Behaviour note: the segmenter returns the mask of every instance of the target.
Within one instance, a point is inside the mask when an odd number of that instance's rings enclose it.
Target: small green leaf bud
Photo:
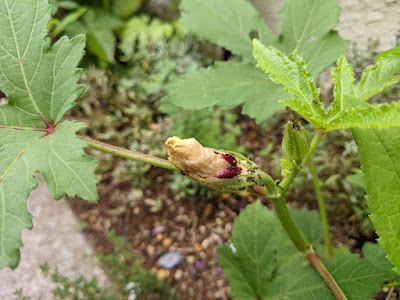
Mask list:
[[[290,176],[290,173],[291,175],[294,169],[294,165],[296,163],[292,160],[285,157],[283,157],[280,162],[281,172],[282,177],[286,177]]]
[[[263,176],[265,176],[255,163],[247,159],[243,156],[237,153],[220,150],[204,147],[194,138],[186,139],[181,139],[177,137],[169,137],[166,142],[166,147],[168,151],[169,159],[183,174],[215,190],[223,193],[232,192],[239,192],[245,190],[252,190],[258,185],[263,186],[265,181]]]
[[[308,135],[301,123],[295,122],[289,122],[285,125],[284,135],[282,143],[282,149],[285,155],[290,159],[299,160],[303,159],[306,155],[309,149],[310,144],[310,140]]]

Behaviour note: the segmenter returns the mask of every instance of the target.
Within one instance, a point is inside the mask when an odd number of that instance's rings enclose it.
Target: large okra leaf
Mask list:
[[[336,300],[335,296],[323,279],[314,268],[297,250],[284,232],[276,216],[259,202],[246,206],[246,208],[235,221],[232,234],[233,249],[226,244],[218,249],[218,259],[231,286],[229,294],[238,299],[275,299],[300,300],[319,299]],[[394,278],[391,267],[379,245],[369,245],[365,252],[365,259],[353,254],[342,254],[329,258],[322,258],[323,263],[341,288],[349,300],[356,300],[369,299],[372,293],[380,290],[382,284],[386,281]],[[290,212],[297,226],[313,244],[317,245],[322,238],[320,219],[316,212],[304,211],[292,209]]]
[[[370,129],[366,130],[354,129],[352,131],[359,150],[364,180],[368,196],[366,201],[371,212],[370,218],[379,237],[378,241],[387,254],[388,258],[395,267],[397,272],[400,273],[400,166],[400,128],[389,128],[387,129]]]
[[[304,58],[314,79],[319,73],[332,63],[342,54],[346,51],[348,42],[340,38],[336,32],[331,30],[338,20],[339,9],[334,0],[286,0],[280,15],[281,23],[280,39],[276,38],[248,1],[244,0],[183,0],[181,4],[182,14],[181,20],[186,27],[197,35],[225,48],[242,57],[243,64],[251,64],[246,67],[249,78],[259,77],[259,72],[255,67],[255,62],[251,57],[252,46],[251,42],[253,38],[257,38],[263,43],[269,46],[274,46],[288,54],[297,49]],[[163,102],[187,109],[198,109],[215,106],[234,107],[239,104],[243,105],[243,112],[259,122],[266,120],[276,111],[284,108],[277,101],[289,97],[278,87],[274,87],[266,76],[262,82],[257,81],[252,84],[247,81],[243,81],[243,75],[233,69],[229,74],[229,81],[225,80],[227,66],[222,72],[222,66],[210,69],[206,72],[199,71],[182,77],[168,87],[168,95],[162,99]],[[221,90],[234,88],[238,93],[239,97],[221,97],[221,93],[216,89],[206,90],[209,84],[220,84]],[[191,86],[192,98],[182,86]],[[256,94],[255,90],[261,90],[266,92]],[[197,84],[192,81],[194,77],[198,80]]]
[[[37,187],[36,172],[41,173],[54,198],[59,199],[66,194],[73,196],[79,196],[91,201],[97,201],[96,178],[93,171],[94,159],[84,154],[83,148],[86,144],[76,137],[75,132],[83,127],[83,124],[72,122],[60,123],[61,117],[74,105],[74,101],[84,90],[84,86],[77,84],[81,74],[77,66],[84,52],[85,36],[78,36],[72,39],[62,38],[54,45],[50,46],[50,40],[46,38],[48,21],[50,16],[50,8],[46,0],[0,0],[0,90],[7,96],[8,102],[0,105],[0,268],[7,266],[13,268],[17,266],[19,259],[19,249],[22,245],[21,230],[32,227],[31,216],[26,207],[26,200],[31,190]]]

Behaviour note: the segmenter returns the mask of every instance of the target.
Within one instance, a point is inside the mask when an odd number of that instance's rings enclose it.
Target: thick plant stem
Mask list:
[[[330,273],[326,268],[316,253],[312,252],[314,253],[310,253],[306,256],[309,261],[324,279],[338,300],[347,300],[347,298]]]
[[[284,196],[279,198],[273,199],[271,200],[274,206],[275,211],[283,227],[297,249],[300,252],[305,256],[318,272],[328,285],[337,298],[339,300],[348,300],[341,289],[315,252],[310,244],[303,236],[294,223],[289,213]]]
[[[139,153],[129,150],[104,143],[84,137],[78,135],[78,138],[87,143],[90,148],[115,155],[120,157],[145,163],[150,164],[154,166],[163,168],[168,169],[174,171],[179,171],[172,163],[167,160],[152,156]]]
[[[309,250],[311,249],[311,245],[307,241],[294,223],[289,213],[284,197],[280,197],[278,198],[270,200],[273,204],[276,213],[279,219],[281,224],[298,250],[303,254],[307,255]]]
[[[331,257],[332,255],[332,244],[329,229],[329,225],[326,211],[324,198],[321,189],[321,183],[319,179],[318,175],[313,162],[312,160],[309,160],[308,163],[314,186],[314,188],[319,208],[320,215],[323,229],[324,239],[324,244],[325,256],[327,257]]]
[[[309,150],[307,154],[304,158],[301,163],[301,168],[302,166],[303,168],[310,158],[312,154],[318,145],[321,139],[325,133],[320,131],[321,130],[316,130],[316,133],[313,138],[311,142]]]
[[[294,223],[289,213],[285,199],[285,195],[293,181],[303,166],[308,163],[312,154],[318,145],[324,133],[317,130],[317,131],[312,141],[308,152],[302,161],[298,162],[296,167],[289,176],[285,178],[279,185],[281,189],[281,197],[270,200],[274,204],[275,211],[283,227],[298,250],[300,252],[305,256],[318,272],[328,285],[338,300],[347,300],[347,298],[341,289],[315,252],[310,244],[303,236]]]

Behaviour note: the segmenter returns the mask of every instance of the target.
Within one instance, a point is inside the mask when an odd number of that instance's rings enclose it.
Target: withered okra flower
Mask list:
[[[201,183],[219,192],[237,192],[243,190],[252,189],[257,185],[264,186],[263,177],[263,172],[251,161],[240,154],[204,147],[194,138],[185,139],[181,139],[177,137],[172,137],[167,139],[166,144],[169,156],[169,160],[184,174]]]

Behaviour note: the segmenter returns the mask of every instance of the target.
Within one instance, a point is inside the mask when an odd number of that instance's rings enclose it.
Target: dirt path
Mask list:
[[[70,207],[64,199],[55,202],[43,183],[41,182],[38,189],[32,192],[28,200],[28,207],[33,216],[34,229],[31,231],[25,230],[22,235],[24,246],[21,250],[21,260],[17,269],[13,270],[7,268],[0,271],[0,299],[4,300],[15,299],[13,292],[18,289],[22,288],[25,296],[30,296],[34,300],[39,299],[43,300],[50,299],[54,299],[50,291],[54,286],[50,279],[44,277],[41,273],[39,266],[46,262],[52,267],[57,266],[61,274],[77,277],[80,273],[89,279],[94,275],[100,276],[104,281],[104,276],[99,268],[93,267],[90,259],[84,258],[85,254],[92,254],[93,250],[89,242],[81,232],[78,221],[72,211]]]

